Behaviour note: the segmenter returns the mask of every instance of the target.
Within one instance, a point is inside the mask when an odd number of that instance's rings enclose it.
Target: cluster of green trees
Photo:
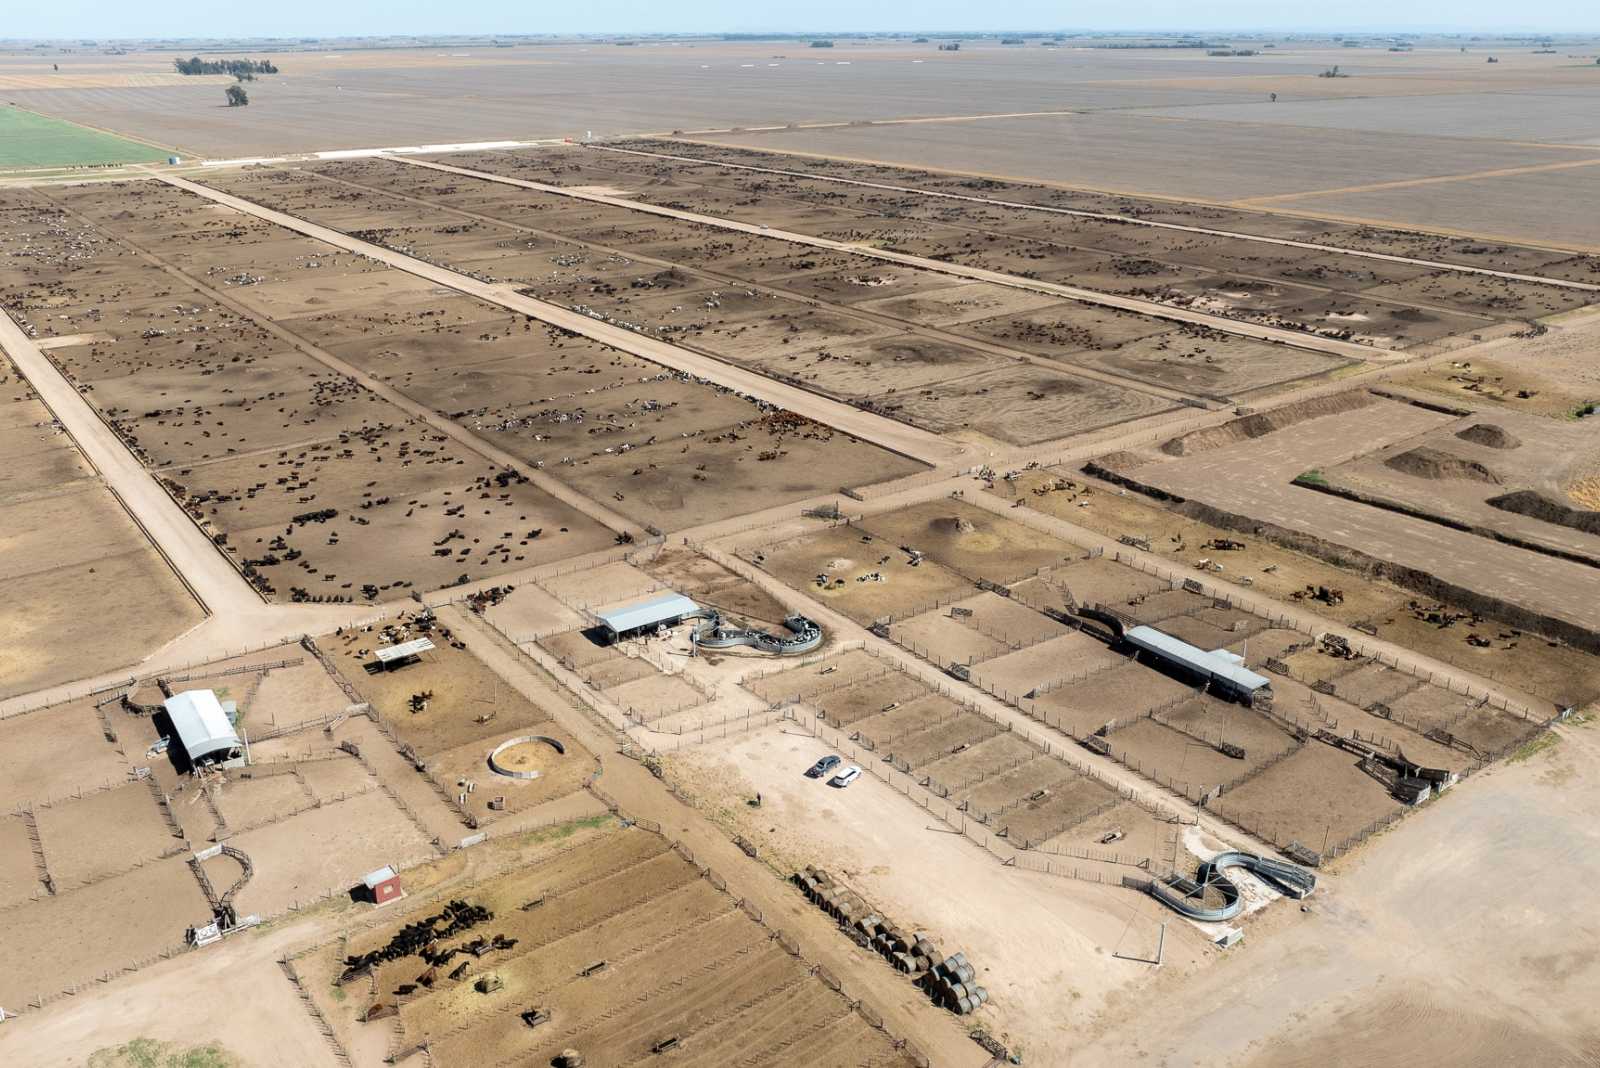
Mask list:
[[[178,73],[185,75],[202,75],[227,74],[242,78],[248,76],[253,79],[254,74],[278,74],[278,68],[268,60],[231,59],[217,60],[204,60],[196,56],[189,59],[174,59],[174,66]]]
[[[246,92],[239,83],[227,86],[225,93],[229,107],[247,106],[250,101]]]

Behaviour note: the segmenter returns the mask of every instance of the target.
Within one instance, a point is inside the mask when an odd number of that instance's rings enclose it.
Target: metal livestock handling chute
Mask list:
[[[823,632],[819,625],[804,615],[794,614],[785,618],[784,625],[790,633],[786,635],[776,635],[760,630],[727,627],[723,625],[720,615],[714,609],[701,609],[702,621],[696,624],[692,632],[692,642],[697,647],[715,649],[748,646],[775,655],[795,655],[813,650],[822,644]]]
[[[1229,869],[1243,868],[1286,895],[1299,899],[1306,897],[1316,888],[1315,874],[1295,865],[1250,853],[1227,851],[1200,865],[1195,879],[1191,881],[1175,875],[1149,882],[1146,887],[1148,893],[1185,917],[1204,922],[1227,921],[1243,911],[1244,902],[1237,885],[1223,873]],[[1216,888],[1223,897],[1219,907],[1208,907],[1200,903],[1207,888]]]
[[[727,626],[716,608],[699,604],[680,594],[668,592],[647,599],[595,614],[613,641],[643,633],[659,633],[686,620],[696,620],[690,631],[691,648],[722,649],[745,646],[773,655],[786,656],[808,652],[820,646],[824,636],[821,626],[804,615],[794,614],[786,617],[783,624],[789,634]]]

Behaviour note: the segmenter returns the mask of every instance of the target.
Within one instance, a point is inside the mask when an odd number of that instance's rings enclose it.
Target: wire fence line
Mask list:
[[[1050,855],[1036,855],[1007,841],[1006,837],[972,818],[962,808],[931,792],[919,783],[915,774],[863,755],[864,751],[840,731],[813,717],[798,716],[795,722],[834,749],[845,754],[858,765],[917,804],[947,827],[963,835],[982,848],[1003,865],[1089,882],[1120,886],[1120,879],[1095,870],[1057,863]]]
[[[1475,687],[1417,662],[1395,656],[1359,638],[1347,638],[1348,644],[1353,652],[1375,663],[1380,663],[1463,696],[1485,699],[1490,706],[1532,722],[1549,723],[1558,717],[1537,717],[1529,707],[1486,688]],[[1274,612],[1271,605],[1191,579],[1187,580],[1177,573],[1145,561],[1140,557],[1115,551],[1115,561],[1181,586],[1185,581],[1193,582],[1215,600],[1265,619],[1273,626],[1296,631],[1317,639],[1330,630],[1330,626],[1310,625],[1286,614]]]

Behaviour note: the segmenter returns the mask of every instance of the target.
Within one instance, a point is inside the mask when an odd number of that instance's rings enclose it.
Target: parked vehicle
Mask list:
[[[862,770],[859,766],[851,765],[842,770],[829,781],[829,785],[838,788],[847,787],[862,775]]]
[[[806,776],[816,779],[821,779],[842,763],[841,758],[831,754],[820,759],[805,772]]]

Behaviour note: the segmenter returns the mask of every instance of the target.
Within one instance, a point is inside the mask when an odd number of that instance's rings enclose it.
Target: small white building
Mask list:
[[[177,741],[186,753],[191,767],[209,763],[229,763],[242,760],[242,743],[214,690],[186,690],[165,700],[164,705]]]

